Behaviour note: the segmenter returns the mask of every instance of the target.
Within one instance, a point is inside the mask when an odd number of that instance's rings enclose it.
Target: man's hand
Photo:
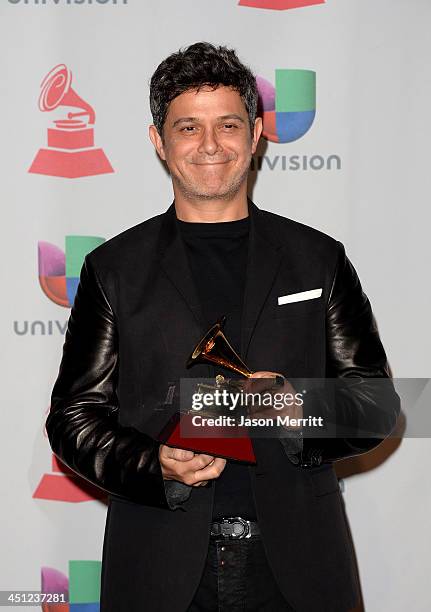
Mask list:
[[[226,464],[226,459],[205,454],[195,453],[189,450],[174,448],[161,444],[159,450],[159,458],[164,480],[176,480],[184,483],[190,486],[202,486],[208,483],[209,479],[218,478]]]
[[[286,397],[285,404],[280,408],[275,409],[273,406],[267,406],[263,405],[257,406],[250,406],[249,409],[250,416],[258,418],[275,418],[279,416],[283,417],[288,416],[292,419],[303,418],[303,413],[302,404],[298,403],[295,399],[296,390],[282,374],[269,371],[258,371],[253,373],[247,381],[245,391],[253,393],[259,393],[268,392],[272,394],[281,394]],[[281,386],[274,387],[275,381],[270,380],[280,376],[284,379],[284,384]],[[286,428],[291,430],[301,429],[301,425],[293,425]],[[260,382],[255,379],[265,379]]]

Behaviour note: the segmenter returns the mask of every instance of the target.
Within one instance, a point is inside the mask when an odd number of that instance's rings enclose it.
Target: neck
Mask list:
[[[230,200],[220,200],[222,199],[207,200],[189,199],[174,190],[176,215],[179,220],[190,222],[213,223],[239,220],[248,216],[248,204],[246,192],[236,194],[236,196]]]

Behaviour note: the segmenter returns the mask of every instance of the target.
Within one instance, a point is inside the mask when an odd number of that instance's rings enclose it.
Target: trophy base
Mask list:
[[[77,178],[102,174],[113,173],[114,170],[102,149],[92,149],[76,151],[64,151],[53,149],[40,149],[35,158],[28,172],[42,175],[53,176],[64,178]]]
[[[226,428],[220,427],[216,430],[220,433],[220,437],[187,437],[181,434],[182,427],[188,427],[182,419],[190,419],[191,415],[176,413],[169,420],[157,437],[158,441],[169,446],[190,450],[198,453],[202,453],[251,464],[256,464],[256,459],[250,437],[247,435],[240,435],[238,432],[238,437],[232,437],[232,428]],[[224,432],[227,436],[222,436]]]

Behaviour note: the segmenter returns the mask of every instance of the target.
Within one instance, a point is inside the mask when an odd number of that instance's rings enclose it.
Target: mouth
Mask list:
[[[209,162],[202,162],[204,163],[196,162],[192,162],[193,165],[204,166],[209,166],[222,165],[227,163],[232,160],[223,160],[225,161]]]

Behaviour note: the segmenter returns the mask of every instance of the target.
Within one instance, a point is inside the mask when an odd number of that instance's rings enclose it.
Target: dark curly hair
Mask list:
[[[150,107],[154,124],[159,134],[163,137],[163,128],[170,102],[182,93],[189,90],[195,89],[199,90],[202,86],[209,86],[215,89],[220,85],[229,86],[238,91],[244,103],[249,117],[250,129],[252,133],[257,112],[258,96],[256,80],[251,70],[238,59],[235,50],[222,46],[217,47],[207,42],[197,42],[172,54],[160,63],[151,78],[150,85]]]

